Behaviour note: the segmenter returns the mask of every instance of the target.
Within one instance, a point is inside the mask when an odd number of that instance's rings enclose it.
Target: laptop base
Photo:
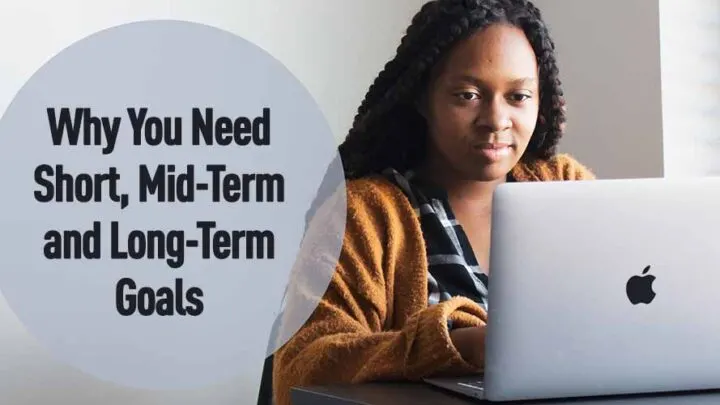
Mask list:
[[[485,399],[485,394],[482,376],[466,377],[429,378],[422,380],[428,384],[459,394],[477,399]]]

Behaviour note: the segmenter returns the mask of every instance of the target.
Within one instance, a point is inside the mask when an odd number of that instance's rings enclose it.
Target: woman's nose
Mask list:
[[[479,110],[475,121],[477,125],[491,132],[500,132],[507,129],[513,124],[510,115],[510,109],[505,100],[499,97],[495,97],[484,102]]]

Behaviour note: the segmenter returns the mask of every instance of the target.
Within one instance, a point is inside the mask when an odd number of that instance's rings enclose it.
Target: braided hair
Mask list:
[[[358,110],[349,133],[338,149],[346,179],[359,178],[391,167],[402,172],[423,162],[428,134],[425,122],[416,108],[416,103],[430,77],[432,69],[455,43],[492,24],[500,23],[511,24],[523,30],[533,49],[539,66],[540,88],[539,112],[536,127],[523,158],[546,159],[553,156],[562,134],[565,121],[565,104],[559,78],[554,45],[540,12],[529,0],[432,0],[422,6],[413,19],[396,52],[396,56],[386,64],[370,87]]]

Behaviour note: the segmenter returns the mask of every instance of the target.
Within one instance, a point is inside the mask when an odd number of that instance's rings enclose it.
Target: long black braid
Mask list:
[[[414,167],[424,159],[427,134],[425,122],[415,108],[416,102],[424,89],[433,67],[450,49],[454,44],[482,28],[495,23],[509,23],[524,31],[537,57],[540,81],[540,100],[538,122],[523,158],[545,159],[554,155],[565,124],[565,104],[559,78],[554,45],[539,10],[529,0],[434,0],[426,3],[414,17],[399,45],[395,57],[387,63],[370,87],[360,106],[348,135],[338,149],[347,180],[357,178],[382,171],[388,167],[401,171]]]

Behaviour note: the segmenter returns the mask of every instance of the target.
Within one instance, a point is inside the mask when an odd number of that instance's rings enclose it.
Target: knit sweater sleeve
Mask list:
[[[403,311],[395,307],[393,294],[409,291],[404,285],[422,285],[416,280],[394,281],[405,276],[397,269],[402,266],[418,266],[415,273],[419,279],[426,270],[418,265],[425,262],[416,255],[423,250],[416,239],[406,236],[413,213],[410,208],[398,208],[397,198],[366,183],[356,182],[348,186],[346,226],[340,256],[329,286],[311,316],[291,339],[275,353],[273,382],[276,405],[289,405],[289,392],[292,387],[387,380],[412,380],[431,375],[479,372],[483,365],[465,362],[451,343],[447,326],[450,319],[455,327],[483,325],[486,320],[486,314],[472,301],[460,297],[427,308],[426,297],[419,296],[427,291],[416,291],[415,300],[418,310],[411,314],[405,323],[396,328],[387,327],[387,323],[392,311]],[[293,302],[289,300],[286,311],[292,311]]]

